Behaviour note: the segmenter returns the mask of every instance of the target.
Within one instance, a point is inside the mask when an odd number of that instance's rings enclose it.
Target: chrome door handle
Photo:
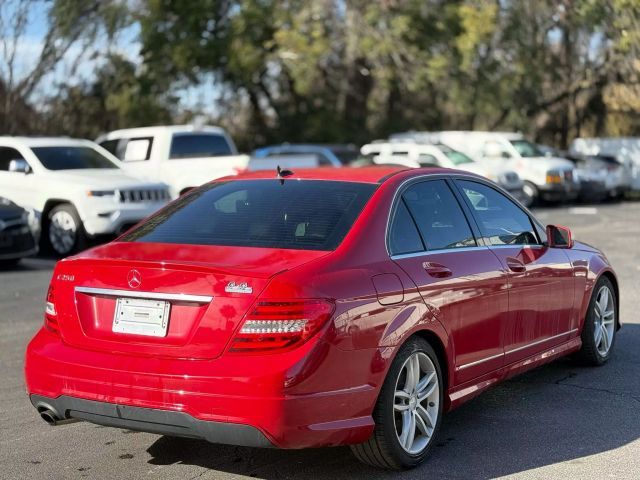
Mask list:
[[[519,273],[525,272],[526,271],[526,267],[524,263],[517,259],[513,257],[507,257],[506,259],[506,263],[509,269],[514,272]]]
[[[445,266],[434,262],[424,262],[423,267],[426,273],[433,277],[438,278],[444,278],[452,276],[452,271]]]

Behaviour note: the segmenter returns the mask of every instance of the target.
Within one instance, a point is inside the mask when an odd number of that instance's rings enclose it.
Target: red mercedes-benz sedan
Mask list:
[[[441,169],[362,168],[254,173],[218,180],[188,193],[113,242],[57,263],[47,296],[44,325],[27,347],[26,383],[31,402],[46,421],[52,424],[79,419],[104,425],[246,446],[297,448],[350,444],[359,460],[383,468],[408,468],[422,462],[434,443],[444,413],[505,378],[574,352],[594,366],[609,360],[618,327],[618,281],[606,257],[595,248],[573,241],[567,228],[551,225],[544,228],[524,207],[490,181],[468,173]]]

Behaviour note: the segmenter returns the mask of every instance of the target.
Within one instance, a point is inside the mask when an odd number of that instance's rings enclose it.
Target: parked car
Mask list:
[[[125,169],[138,177],[153,181],[168,183],[173,199],[195,187],[220,177],[237,173],[245,169],[249,160],[248,155],[239,155],[232,139],[222,128],[209,126],[178,125],[180,126],[160,126],[125,129],[110,132],[98,138],[97,143],[121,160]]]
[[[121,233],[167,203],[170,195],[165,184],[140,181],[122,170],[117,159],[91,141],[60,138],[0,137],[0,190],[4,196],[18,204],[35,210],[42,218],[42,235],[45,246],[61,257],[84,248],[87,238],[99,235]]]
[[[609,165],[604,161],[593,156],[588,156],[566,152],[544,145],[538,145],[538,147],[546,156],[551,157],[564,158],[573,162],[575,167],[574,174],[574,178],[579,184],[578,200],[584,202],[600,202],[610,197],[610,192],[615,193],[615,189],[608,188],[608,182],[615,178],[609,170]]]
[[[322,158],[319,154],[289,154],[285,155],[271,155],[263,157],[251,157],[247,167],[247,171],[267,170],[274,171],[279,167],[286,169],[298,169],[317,168],[324,167],[333,168],[333,166],[323,165]]]
[[[326,166],[339,167],[345,166],[358,159],[360,155],[359,149],[355,145],[349,144],[293,144],[285,143],[280,145],[275,145],[263,147],[256,150],[252,153],[252,158],[257,159],[275,156],[279,157],[290,156],[298,157],[301,155],[313,155],[317,157],[318,166],[322,167]]]
[[[524,196],[528,197],[526,203],[532,204],[539,200],[555,201],[559,202],[577,199],[580,184],[574,180],[574,165],[566,159],[546,157],[536,146],[519,133],[500,132],[464,131],[443,131],[441,132],[408,132],[391,136],[392,139],[410,137],[425,141],[443,143],[468,155],[477,160],[494,163],[515,170],[523,181]]]
[[[0,197],[0,267],[6,267],[15,265],[23,258],[36,254],[38,250],[38,246],[39,225],[37,215],[34,210],[27,210],[17,205],[4,197]]]
[[[640,190],[640,138],[577,138],[570,145],[570,153],[597,157],[608,163],[610,175],[607,182],[608,189],[613,192],[614,196],[622,196],[627,190]]]
[[[363,155],[372,157],[374,163],[381,164],[401,164],[409,168],[432,167],[455,168],[479,174],[494,181],[528,207],[530,198],[523,194],[523,182],[515,171],[507,169],[503,166],[475,161],[465,154],[442,144],[427,144],[401,140],[399,141],[378,141],[362,146],[360,151]]]
[[[573,352],[591,365],[603,364],[610,358],[618,327],[618,282],[603,252],[574,240],[568,228],[541,223],[488,179],[457,170],[365,167],[284,172],[253,172],[207,184],[181,198],[116,241],[57,263],[47,295],[44,325],[27,347],[25,371],[29,400],[48,424],[80,419],[108,426],[256,447],[301,448],[350,444],[359,460],[378,467],[403,469],[421,464],[436,443],[443,414],[504,379]]]

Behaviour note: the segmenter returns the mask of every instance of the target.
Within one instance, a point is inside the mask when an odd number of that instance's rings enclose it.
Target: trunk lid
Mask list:
[[[274,275],[325,255],[327,251],[288,250],[257,248],[115,242],[59,263],[53,279],[58,320],[62,337],[69,344],[94,350],[162,357],[212,359],[221,354],[247,312]],[[118,298],[151,299],[169,303],[168,324],[165,336],[150,336],[113,331]]]

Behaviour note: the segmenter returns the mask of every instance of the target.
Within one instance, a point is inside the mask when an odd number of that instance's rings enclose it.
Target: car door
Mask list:
[[[24,207],[36,208],[37,186],[35,183],[33,169],[28,173],[16,171],[10,171],[9,167],[12,160],[25,160],[24,155],[16,149],[11,147],[0,147],[0,195],[5,197]]]
[[[528,357],[562,342],[570,334],[574,297],[574,277],[573,268],[565,251],[546,247],[541,236],[541,228],[536,228],[536,222],[512,200],[492,186],[478,181],[457,179],[456,182],[473,215],[482,236],[482,241],[498,258],[509,277],[509,321],[505,330],[505,362],[511,363]]]
[[[471,226],[446,179],[423,180],[410,185],[400,192],[395,204],[388,241],[391,258],[412,278],[424,300],[452,338],[455,352],[455,384],[460,384],[503,366],[503,330],[508,317],[507,278],[499,261],[486,247],[478,245]]]

